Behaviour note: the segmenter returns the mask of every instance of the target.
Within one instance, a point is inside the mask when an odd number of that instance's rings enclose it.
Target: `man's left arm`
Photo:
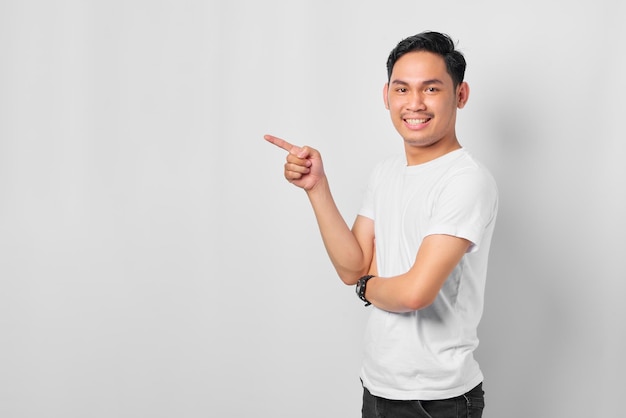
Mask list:
[[[375,306],[381,309],[392,312],[408,312],[422,309],[432,304],[447,278],[470,247],[471,242],[465,239],[449,235],[436,234],[426,236],[423,240],[418,251],[414,264],[409,271],[401,275],[387,278],[374,277],[368,281],[366,287],[365,298]]]

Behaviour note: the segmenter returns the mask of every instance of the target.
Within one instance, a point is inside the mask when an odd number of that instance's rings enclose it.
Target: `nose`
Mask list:
[[[423,96],[420,91],[416,91],[411,93],[411,94],[407,96],[407,101],[406,106],[407,110],[416,111],[420,111],[426,108]]]

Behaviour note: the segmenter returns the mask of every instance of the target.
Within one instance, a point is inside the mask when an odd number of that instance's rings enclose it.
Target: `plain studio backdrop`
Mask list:
[[[305,194],[282,178],[283,152],[262,139],[266,132],[321,150],[337,203],[349,224],[353,223],[372,166],[383,157],[403,150],[382,101],[386,56],[400,39],[426,29],[450,33],[467,59],[471,98],[457,119],[460,142],[491,169],[500,187],[501,207],[492,249],[485,309],[477,354],[486,376],[486,418],[619,417],[624,391],[626,340],[626,244],[626,143],[622,124],[625,112],[624,3],[611,0],[565,2],[423,1],[56,1],[1,0],[0,4],[0,414],[1,418],[50,417],[359,417],[361,410],[359,372],[364,326],[369,312],[336,276],[328,260]]]

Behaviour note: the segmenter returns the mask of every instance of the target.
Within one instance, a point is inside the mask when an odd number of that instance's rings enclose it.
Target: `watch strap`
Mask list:
[[[371,278],[376,277],[373,275],[367,275],[362,277],[357,281],[356,286],[356,291],[357,295],[361,300],[365,302],[365,306],[368,306],[372,303],[368,301],[365,296],[366,289],[367,283]]]

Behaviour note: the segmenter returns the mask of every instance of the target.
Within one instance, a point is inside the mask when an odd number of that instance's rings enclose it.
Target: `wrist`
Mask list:
[[[309,187],[304,189],[307,194],[310,198],[316,195],[320,194],[324,194],[330,190],[329,184],[327,179],[325,175],[323,175],[312,185]]]

